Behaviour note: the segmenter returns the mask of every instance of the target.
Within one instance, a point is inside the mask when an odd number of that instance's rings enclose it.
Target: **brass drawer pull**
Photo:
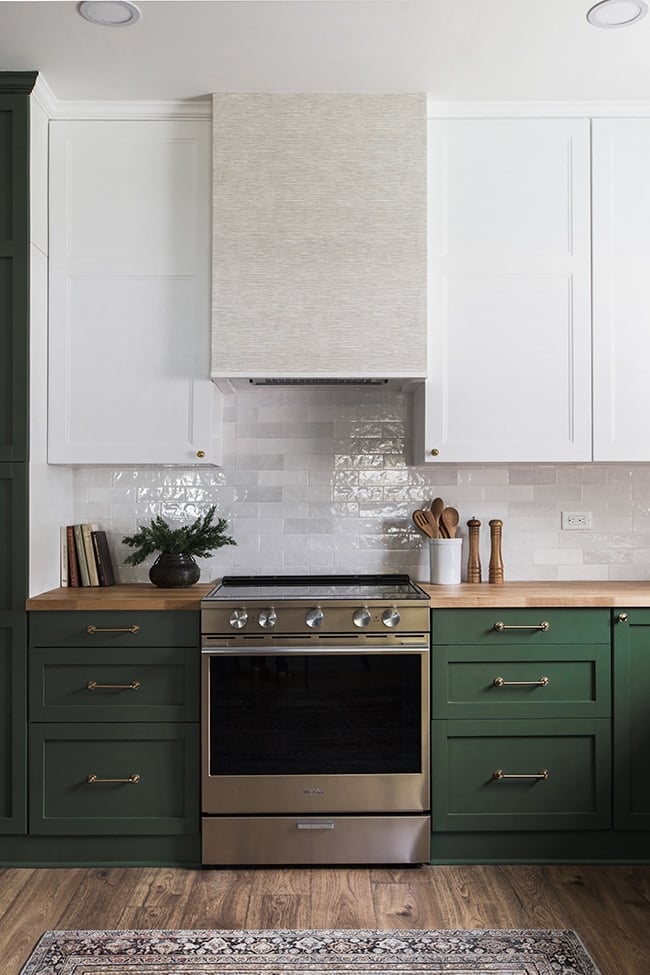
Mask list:
[[[513,625],[507,624],[501,621],[496,621],[493,628],[498,632],[502,632],[506,630],[534,630],[547,632],[550,628],[550,623],[547,621],[543,621],[539,624],[519,625]]]
[[[498,769],[493,772],[492,777],[494,780],[517,779],[523,779],[546,780],[549,776],[549,772],[547,769],[543,769],[538,773],[519,774],[513,773],[505,773],[502,769]]]
[[[110,628],[112,627],[104,628],[98,627],[90,623],[86,628],[86,632],[90,634],[101,633],[128,633],[135,634],[139,632],[140,627],[137,623],[127,627]]]
[[[140,689],[141,685],[140,681],[133,681],[128,684],[100,684],[93,680],[89,680],[86,685],[88,690],[119,689],[123,689],[136,690]]]
[[[89,774],[86,779],[87,784],[137,784],[140,780],[140,776],[137,772],[126,778],[99,778],[94,774]]]
[[[534,686],[545,687],[549,685],[550,681],[548,677],[545,676],[535,681],[507,681],[501,677],[496,677],[493,682],[493,686],[497,688],[515,686]]]

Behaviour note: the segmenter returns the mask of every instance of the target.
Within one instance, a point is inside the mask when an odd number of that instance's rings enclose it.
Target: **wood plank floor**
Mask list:
[[[430,866],[402,869],[342,868],[190,870],[178,868],[0,869],[0,970],[3,975],[17,975],[43,930],[62,928],[236,928],[427,928],[431,929],[512,928],[574,928],[604,975],[650,975],[650,867],[620,866]]]

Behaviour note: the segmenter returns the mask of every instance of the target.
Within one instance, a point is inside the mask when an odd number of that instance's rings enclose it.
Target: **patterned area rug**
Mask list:
[[[379,931],[362,930],[262,931],[171,930],[149,931],[46,931],[20,975],[561,975],[599,975],[596,968],[573,930]]]

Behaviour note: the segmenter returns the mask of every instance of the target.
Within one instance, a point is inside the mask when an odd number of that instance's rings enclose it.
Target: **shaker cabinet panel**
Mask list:
[[[593,157],[594,367],[594,461],[648,461],[650,454],[647,432],[647,417],[650,410],[650,388],[647,380],[650,355],[650,333],[647,326],[650,304],[650,281],[647,271],[650,258],[650,118],[597,119],[592,122]]]
[[[530,830],[603,829],[610,827],[610,753],[609,720],[589,721],[574,719],[559,721],[479,721],[433,721],[432,825],[435,830]]]
[[[142,120],[136,121],[52,121],[51,126],[50,199],[50,335],[48,461],[57,464],[220,464],[221,394],[210,381],[210,120]]]
[[[194,724],[33,724],[30,733],[30,831],[35,834],[172,834],[198,831],[198,725]]]
[[[435,714],[440,717],[460,718],[465,717],[500,718],[609,717],[611,710],[610,649],[608,644],[585,646],[557,646],[540,649],[520,644],[504,648],[491,648],[487,654],[484,648],[473,646],[438,647],[434,655],[433,676]]]
[[[133,652],[134,659],[138,659],[138,649],[142,647],[172,647],[177,646],[198,647],[200,636],[200,618],[198,612],[182,611],[103,610],[99,611],[36,611],[29,614],[30,646],[35,647],[125,648]]]
[[[32,721],[197,721],[199,708],[199,661],[196,648],[141,648],[136,651],[117,648],[68,649],[60,648],[31,648],[30,653],[30,717]]]
[[[29,276],[29,98],[25,95],[0,93],[0,461],[25,461],[27,456],[27,416]]]
[[[417,434],[418,461],[449,462],[585,461],[591,458],[589,158],[589,124],[587,119],[432,119],[429,123],[429,339],[428,377],[416,408],[424,421]]]

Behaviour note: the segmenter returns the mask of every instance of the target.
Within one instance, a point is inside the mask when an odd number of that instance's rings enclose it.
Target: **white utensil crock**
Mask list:
[[[432,584],[446,585],[451,584],[459,584],[461,580],[461,568],[462,538],[434,538],[429,541],[430,563],[430,580]]]

